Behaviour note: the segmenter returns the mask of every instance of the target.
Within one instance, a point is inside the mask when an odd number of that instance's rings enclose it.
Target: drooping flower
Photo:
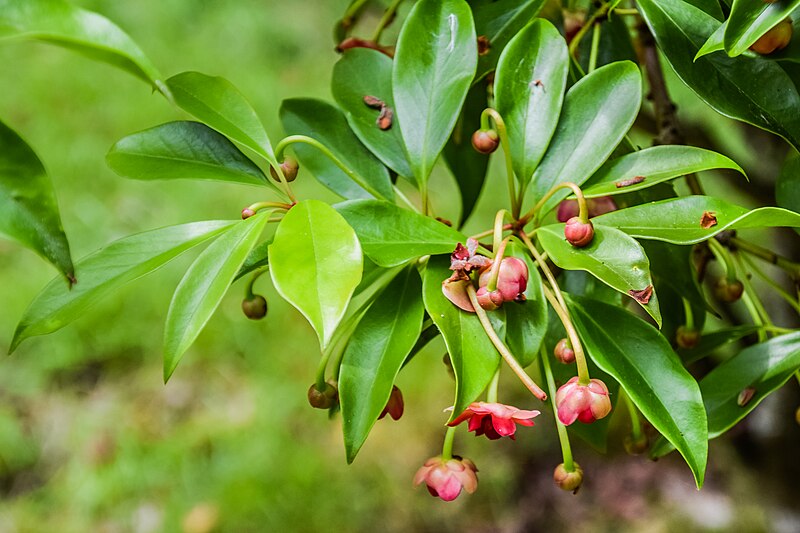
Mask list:
[[[611,404],[607,387],[600,379],[591,379],[588,385],[582,385],[578,382],[579,376],[575,376],[557,390],[556,397],[557,412],[559,420],[565,425],[570,425],[578,420],[584,423],[589,423],[607,416],[611,410]]]
[[[462,490],[473,494],[477,488],[478,481],[476,473],[478,470],[471,460],[455,456],[448,460],[443,459],[440,455],[427,460],[414,476],[414,487],[424,482],[431,495],[440,498],[445,501],[451,501],[458,497]]]
[[[536,410],[522,410],[515,407],[497,403],[473,402],[464,412],[448,424],[451,426],[455,426],[468,419],[468,431],[475,431],[476,436],[484,435],[491,440],[495,440],[507,436],[515,440],[516,424],[529,427],[534,425],[533,419],[541,413]]]
[[[383,419],[387,414],[390,415],[393,420],[399,420],[403,414],[404,410],[404,402],[402,393],[398,387],[393,385],[393,387],[388,401],[378,419]]]
[[[505,257],[500,264],[497,281],[497,290],[499,291],[503,301],[524,300],[524,292],[527,288],[528,277],[529,275],[526,263],[520,259],[515,257]],[[491,269],[487,268],[481,272],[479,280],[479,286],[484,287],[488,285],[491,275]]]

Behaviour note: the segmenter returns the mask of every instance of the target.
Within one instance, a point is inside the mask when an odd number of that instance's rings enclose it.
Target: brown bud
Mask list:
[[[800,425],[800,407],[798,407],[795,412],[795,418],[798,425]]]
[[[786,47],[791,40],[793,32],[793,26],[790,18],[786,18],[768,31],[757,40],[749,49],[753,51],[765,55],[778,51]]]
[[[472,136],[472,144],[474,149],[480,153],[485,154],[489,154],[495,151],[499,145],[499,138],[497,132],[493,130],[478,129]]]
[[[299,167],[297,160],[291,157],[286,157],[284,161],[280,165],[280,169],[284,176],[287,182],[291,182],[295,180],[298,175]],[[270,167],[270,172],[271,176],[275,181],[280,182],[281,180],[274,168]]]
[[[566,222],[565,229],[565,237],[569,243],[576,247],[584,247],[592,242],[594,235],[594,231],[592,223],[588,221],[585,223],[581,221],[579,217],[573,217]]]
[[[569,341],[567,338],[562,338],[556,345],[554,349],[554,355],[561,363],[568,364],[575,362],[575,354]]]
[[[250,319],[257,320],[264,318],[266,316],[268,307],[266,299],[260,295],[254,295],[250,298],[247,298],[242,301],[242,309],[246,317]]]
[[[716,284],[714,288],[714,294],[721,302],[731,303],[740,299],[744,291],[744,287],[741,281],[737,279],[730,280],[726,277],[722,277]]]
[[[578,463],[574,462],[573,463],[574,470],[571,472],[567,471],[563,463],[557,466],[554,472],[553,478],[556,485],[563,490],[575,492],[576,494],[582,483],[583,472]]]
[[[626,436],[623,443],[626,451],[630,455],[640,455],[646,452],[648,449],[649,444],[647,436],[645,434],[641,434],[639,438],[635,439],[630,435]]]
[[[681,348],[688,349],[695,348],[701,337],[701,333],[699,330],[683,325],[678,327],[676,333],[676,343]]]
[[[307,396],[310,405],[315,408],[320,409],[328,409],[334,406],[338,401],[338,390],[330,383],[326,383],[323,391],[320,391],[315,383],[310,386]]]
[[[244,220],[253,216],[256,214],[256,211],[252,209],[248,208],[244,208],[241,213],[241,218]]]

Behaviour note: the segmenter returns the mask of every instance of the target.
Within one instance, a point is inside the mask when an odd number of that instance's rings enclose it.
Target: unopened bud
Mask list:
[[[795,418],[798,425],[800,425],[800,407],[798,407],[795,412]]]
[[[726,277],[722,277],[716,284],[714,288],[714,294],[721,302],[731,303],[740,299],[744,291],[744,287],[741,281],[737,279],[731,280]]]
[[[320,391],[315,383],[310,386],[307,397],[310,405],[315,408],[320,409],[328,409],[334,406],[338,401],[338,390],[330,383],[325,384],[324,390]]]
[[[678,327],[676,333],[676,343],[680,348],[689,349],[694,348],[698,343],[701,337],[701,332],[696,329],[683,325]]]
[[[501,292],[497,290],[489,292],[485,286],[478,289],[476,294],[477,300],[479,304],[484,310],[489,311],[495,310],[501,306],[503,302],[503,297]]]
[[[248,207],[249,208],[244,208],[241,213],[241,218],[244,220],[253,216],[256,214],[256,211]]]
[[[754,44],[750,46],[750,50],[765,55],[781,50],[789,44],[792,38],[793,30],[792,22],[790,18],[786,18],[768,31],[757,40]]]
[[[497,280],[497,289],[500,293],[501,301],[519,301],[524,300],[524,293],[527,288],[527,284],[529,275],[526,263],[520,259],[515,257],[505,257],[500,264]],[[479,279],[479,286],[484,287],[488,285],[491,278],[491,268],[487,268],[481,272]]]
[[[594,231],[592,223],[590,221],[582,222],[579,217],[573,217],[567,221],[564,232],[566,238],[569,243],[576,247],[584,247],[592,242],[594,235]]]
[[[472,144],[475,150],[483,154],[489,154],[495,151],[499,145],[499,138],[497,132],[493,130],[488,130],[480,129],[475,131],[472,137]]]
[[[260,295],[252,295],[252,297],[243,299],[241,306],[246,317],[250,319],[257,320],[264,318],[266,316],[268,308],[266,299]]]
[[[298,174],[299,166],[297,160],[291,157],[286,157],[282,163],[280,163],[280,169],[287,182],[291,182],[295,180]],[[282,181],[274,168],[270,167],[270,172],[271,176],[275,181],[280,182]]]
[[[583,472],[580,466],[575,462],[573,462],[573,471],[568,471],[563,463],[558,465],[554,471],[553,479],[556,485],[563,490],[575,493],[576,494],[582,483],[583,477]]]
[[[394,420],[399,420],[403,414],[404,410],[404,401],[402,393],[398,387],[393,385],[387,405],[385,406],[378,419],[383,419],[388,414]]]
[[[649,443],[646,435],[642,433],[637,439],[630,435],[626,436],[623,443],[626,451],[629,455],[640,455],[644,453],[648,450]]]
[[[575,354],[569,341],[567,338],[564,338],[559,341],[555,347],[554,352],[555,357],[562,363],[567,364],[572,364],[575,360]]]

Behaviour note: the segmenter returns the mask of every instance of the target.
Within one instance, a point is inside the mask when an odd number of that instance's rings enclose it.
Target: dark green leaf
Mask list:
[[[74,278],[74,269],[70,254],[69,244],[63,228],[52,183],[43,165],[31,147],[13,130],[0,120],[0,235],[13,239],[33,250],[51,263],[69,279]]]
[[[566,41],[551,23],[543,19],[536,19],[513,38],[501,56],[496,75],[495,88],[496,105],[506,124],[515,172],[522,183],[528,182],[545,153],[558,123],[567,76],[569,60]]]
[[[352,462],[389,399],[396,376],[420,334],[424,312],[421,296],[422,286],[419,274],[412,266],[398,276],[388,285],[356,327],[344,353],[339,378],[339,396],[341,404],[345,446],[348,462]]]
[[[386,267],[397,266],[409,260],[426,255],[445,254],[451,253],[459,242],[466,243],[466,237],[459,232],[440,222],[386,202],[374,200],[355,200],[335,205],[337,210],[355,230],[366,255],[379,266]]]
[[[454,127],[475,73],[477,64],[477,47],[475,30],[470,9],[465,0],[420,0],[414,7],[403,25],[398,40],[393,72],[393,92],[396,109],[396,118],[406,147],[410,166],[418,183],[424,187],[435,163]]]
[[[697,383],[682,365],[664,337],[648,324],[621,308],[584,298],[569,297],[568,305],[588,354],[598,366],[617,380],[634,403],[651,424],[677,447],[693,472],[698,487],[702,487],[707,459],[707,421],[700,389]]]
[[[275,287],[281,296],[300,311],[312,325],[317,333],[321,347],[325,349],[344,314],[353,292],[360,282],[362,273],[362,253],[356,234],[343,218],[331,207],[317,200],[306,200],[298,203],[286,214],[278,227],[269,250],[270,273]]]
[[[350,126],[361,142],[387,166],[403,177],[413,178],[406,156],[404,146],[399,127],[392,123],[390,128],[385,130],[379,127],[377,120],[382,110],[367,106],[364,100],[365,96],[372,96],[382,101],[393,113],[395,108],[392,93],[392,59],[380,51],[364,48],[355,48],[347,51],[334,67],[331,89],[334,98],[343,111]]]
[[[791,155],[786,160],[776,181],[775,190],[776,203],[781,207],[800,213],[800,158],[795,155]]]
[[[676,244],[688,245],[704,241],[725,230],[770,227],[800,227],[800,214],[780,208],[766,207],[751,210],[731,204],[718,198],[703,196],[688,196],[675,199],[670,199],[631,207],[602,215],[592,220],[597,224],[615,227],[634,237],[664,241]],[[702,228],[701,223],[705,213],[712,214],[716,219],[716,224],[708,228]]]
[[[512,243],[507,250],[507,256],[513,256],[524,260],[527,264],[529,277],[524,302],[506,302],[502,308],[505,312],[506,318],[505,342],[518,361],[524,367],[530,365],[537,357],[548,327],[548,307],[543,291],[542,280],[538,270],[531,260],[529,255],[519,246]]]
[[[665,181],[689,174],[707,170],[725,168],[744,173],[740,166],[730,159],[713,151],[687,146],[662,145],[649,148],[607,161],[588,181],[588,186],[583,190],[585,197],[590,198],[627,193],[637,190],[644,189]],[[645,178],[639,181],[639,177]],[[635,182],[628,185],[630,181]]]
[[[332,105],[320,100],[298,98],[285,100],[280,109],[281,120],[288,135],[303,135],[313,138],[324,145],[348,168],[360,179],[364,187],[355,182],[329,158],[317,148],[299,143],[292,145],[300,161],[321,183],[337,194],[345,198],[383,198],[391,200],[395,197],[386,167],[361,143],[350,128],[342,112]]]
[[[568,181],[581,185],[599,168],[626,134],[638,112],[641,101],[641,76],[637,67],[632,62],[618,62],[600,68],[583,78],[568,90],[556,132],[544,157],[533,176],[535,198],[542,198],[554,185]],[[546,212],[567,196],[566,192],[559,192],[546,203],[542,212]]]
[[[186,272],[175,291],[167,314],[164,337],[164,382],[169,379],[186,350],[190,347],[215,311],[243,263],[260,236],[269,219],[269,213],[261,213],[238,223],[229,229],[202,252]]]
[[[724,35],[724,45],[726,50],[731,57],[737,56],[745,52],[766,32],[789,16],[800,4],[800,0],[783,0],[776,2],[770,2],[747,0],[734,0],[731,9]]]
[[[476,315],[462,311],[449,301],[442,293],[442,282],[453,273],[449,269],[449,259],[445,257],[431,257],[423,276],[423,296],[426,310],[442,334],[449,354],[456,378],[456,392],[451,420],[460,414],[485,390],[499,366],[500,356],[486,335]]]
[[[706,333],[704,332],[697,345],[692,348],[679,348],[677,352],[686,365],[690,364],[711,354],[722,346],[729,343],[739,340],[747,336],[758,332],[761,328],[755,325],[741,325],[722,329]]]
[[[114,242],[77,262],[76,269],[79,282],[69,289],[60,278],[52,280],[29,306],[17,327],[11,346],[11,352],[24,340],[30,337],[54,332],[82,316],[96,302],[112,293],[125,284],[153,271],[190,248],[230,228],[236,222],[226,221],[207,221],[168,227],[129,236]]]
[[[640,244],[619,230],[594,224],[595,232],[594,238],[588,246],[581,248],[574,247],[564,238],[564,223],[541,227],[537,232],[537,236],[548,256],[558,267],[569,270],[583,270],[589,272],[605,283],[623,294],[633,298],[634,294],[629,291],[643,291],[652,288],[653,283],[650,275],[649,261]],[[661,317],[656,294],[653,290],[649,297],[636,299],[645,311],[650,314],[660,327]]]
[[[719,25],[717,29],[711,34],[695,56],[695,60],[711,53],[724,50],[724,34],[728,23],[726,22]]]
[[[649,260],[651,273],[660,282],[670,286],[676,293],[690,302],[695,308],[706,309],[708,305],[698,282],[697,273],[692,261],[692,247],[671,245],[667,243],[656,241],[646,241],[641,244]]]
[[[112,147],[106,157],[109,167],[123,177],[142,180],[177,179],[196,179],[234,182],[255,185],[267,185],[267,179],[263,172],[225,137],[201,123],[185,121],[167,123],[123,138]]]

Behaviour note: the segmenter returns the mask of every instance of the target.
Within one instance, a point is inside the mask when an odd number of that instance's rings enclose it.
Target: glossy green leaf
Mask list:
[[[602,165],[623,138],[632,124],[639,110],[642,95],[641,76],[636,65],[630,62],[618,62],[599,68],[582,79],[567,92],[558,126],[546,154],[533,175],[533,188],[536,198],[542,198],[554,185],[568,181],[581,185]],[[544,212],[554,207],[562,199],[567,196],[567,192],[558,192],[545,204]]]
[[[637,55],[632,42],[632,34],[624,16],[616,16],[612,14],[608,19],[603,21],[597,48],[595,69],[617,61],[638,61]],[[576,55],[579,63],[584,72],[588,72],[592,53],[593,31],[581,42]]]
[[[380,51],[364,48],[355,48],[345,52],[334,68],[331,87],[333,96],[339,106],[343,111],[348,123],[359,140],[380,160],[399,175],[408,178],[413,178],[406,156],[405,149],[399,128],[392,120],[392,126],[386,130],[381,129],[376,122],[382,110],[369,107],[364,100],[364,96],[373,96],[382,101],[393,113],[395,108],[392,92],[392,59]]]
[[[268,249],[272,242],[271,238],[256,245],[250,252],[245,260],[236,276],[234,281],[250,273],[263,268],[268,268],[269,263],[268,256]]]
[[[180,179],[193,179],[234,182],[255,185],[266,185],[267,179],[263,172],[225,137],[207,126],[197,122],[180,121],[168,123],[133,134],[118,141],[106,156],[107,163],[112,170],[123,177],[141,180]]]
[[[657,240],[683,245],[694,244],[707,240],[723,230],[771,227],[800,227],[800,214],[784,209],[772,207],[764,207],[751,210],[731,204],[718,198],[703,196],[685,196],[631,207],[602,215],[593,219],[594,223],[617,228],[634,237]],[[700,225],[705,213],[713,214],[716,218],[716,224],[708,228],[704,228]]]
[[[585,298],[569,297],[568,305],[585,348],[592,360],[603,370],[615,378],[648,421],[678,449],[693,472],[698,488],[702,486],[706,467],[708,434],[706,416],[700,389],[697,383],[687,371],[664,337],[648,324],[621,308]]]
[[[488,49],[483,55],[479,55],[475,79],[479,80],[494,69],[502,52],[510,41],[526,24],[532,20],[545,4],[545,0],[473,0],[469,3],[472,10],[477,35],[486,39],[488,43]]]
[[[283,101],[280,111],[280,117],[287,135],[305,135],[318,141],[328,148],[338,159],[358,177],[363,187],[352,179],[318,148],[299,143],[292,145],[302,166],[306,168],[324,185],[337,194],[345,198],[383,198],[389,200],[395,198],[387,169],[358,139],[350,128],[344,115],[340,110],[324,101],[313,99],[297,98]]]
[[[731,169],[744,174],[740,166],[725,156],[709,150],[688,146],[663,145],[649,148],[608,161],[592,176],[583,192],[587,198],[621,194],[643,189],[684,175],[712,169]],[[639,182],[627,185],[627,181]],[[643,180],[637,181],[640,176]]]
[[[699,341],[693,348],[678,348],[677,352],[686,365],[690,364],[707,356],[726,344],[737,341],[747,336],[758,332],[761,328],[755,325],[744,325],[740,326],[735,326],[714,331],[708,333],[704,332]]]
[[[602,226],[596,222],[594,239],[588,246],[581,248],[574,247],[565,240],[564,233],[564,224],[556,224],[541,227],[537,232],[537,237],[548,256],[558,267],[568,270],[583,270],[589,272],[605,283],[623,294],[633,298],[631,291],[642,291],[653,285],[649,268],[649,261],[640,244],[624,233],[613,228]],[[657,297],[654,290],[647,301],[636,300],[642,307],[661,327],[661,318]]]
[[[393,71],[393,91],[397,121],[405,144],[411,169],[418,183],[424,186],[435,163],[454,127],[475,73],[477,64],[477,49],[476,36],[470,8],[464,0],[420,0],[414,7],[403,25],[398,40]]]
[[[516,175],[524,183],[528,182],[545,153],[558,123],[567,76],[569,59],[566,41],[552,24],[544,19],[536,19],[515,36],[501,55],[496,74],[495,95],[497,109],[505,121]]]
[[[777,205],[784,208],[800,213],[800,158],[796,155],[791,155],[786,160],[776,181],[775,188],[775,196]]]
[[[471,214],[479,197],[486,179],[490,159],[489,155],[480,153],[473,148],[471,140],[473,133],[480,128],[480,117],[483,110],[488,106],[486,81],[480,81],[470,88],[460,117],[443,151],[443,157],[455,180],[458,185],[461,197],[461,226],[465,223]]]
[[[366,255],[379,266],[390,267],[402,264],[409,260],[426,255],[450,254],[459,242],[466,243],[466,238],[463,234],[436,220],[382,201],[370,200],[354,200],[336,205],[336,209],[356,232]]]
[[[58,205],[52,183],[42,163],[33,150],[17,133],[0,120],[0,235],[14,240],[31,249],[51,263],[70,280],[74,277],[74,270],[68,241],[62,225]]]
[[[114,292],[125,284],[155,270],[187,250],[217,235],[231,227],[236,222],[228,221],[205,221],[167,227],[129,236],[114,242],[76,262],[76,271],[79,281],[70,290],[60,278],[52,280],[29,306],[17,327],[11,345],[11,352],[24,340],[30,337],[52,333],[81,317],[95,303]]]
[[[221,77],[214,77],[192,71],[179,74],[168,79],[167,84],[172,93],[175,103],[184,110],[236,143],[246,147],[262,157],[276,167],[278,166],[268,137],[263,125],[251,105],[232,83]]]
[[[703,378],[699,384],[707,412],[709,439],[722,435],[758,406],[762,400],[786,383],[800,367],[800,332],[793,332],[747,348],[718,366]],[[651,451],[651,456],[656,457],[662,456],[672,450],[670,443],[658,441]],[[753,388],[753,395],[744,405],[740,405],[739,397],[743,390]]]
[[[442,333],[456,378],[456,390],[453,410],[450,420],[462,413],[487,387],[499,366],[500,356],[486,335],[476,314],[460,310],[442,294],[442,282],[451,275],[449,257],[431,257],[423,276],[423,295],[425,307],[432,320]]]
[[[186,351],[196,339],[218,306],[251,250],[259,238],[269,219],[269,213],[260,213],[231,227],[200,254],[187,271],[175,290],[167,315],[164,336],[164,363],[163,374],[165,382],[169,379]]]
[[[106,18],[96,13],[79,8],[63,0],[0,0],[0,39],[17,38],[26,38],[38,40],[61,46],[93,59],[118,67],[136,76],[162,91],[166,95],[170,94],[161,80],[159,72],[134,41],[122,30]]]
[[[696,7],[720,21],[723,19],[723,13],[719,0],[687,0],[687,3]],[[726,4],[730,5],[730,0],[725,0]]]
[[[651,240],[640,243],[649,259],[651,274],[656,280],[669,286],[679,295],[687,300],[696,308],[705,310],[708,306],[705,297],[697,279],[697,273],[693,262],[692,247],[674,245],[658,241]]]
[[[729,58],[724,54],[711,54],[694,60],[696,54],[719,26],[720,21],[701,10],[681,0],[642,0],[636,4],[654,35],[659,46],[680,78],[704,101],[721,114],[756,126],[780,135],[796,148],[800,148],[800,115],[796,111],[800,105],[800,94],[785,71],[775,62],[767,59],[746,57]]]
[[[279,294],[303,314],[316,331],[322,348],[327,346],[335,329],[343,317],[353,292],[360,282],[362,273],[362,252],[357,236],[345,220],[331,206],[316,200],[306,200],[298,203],[286,214],[278,227],[269,250],[270,275]]]
[[[800,4],[800,0],[783,0],[775,2],[770,2],[747,0],[734,0],[732,4],[724,35],[724,47],[730,56],[734,57],[743,53],[770,29],[789,16]]]
[[[406,358],[414,346],[421,332],[424,308],[421,296],[422,284],[416,268],[410,267],[393,280],[379,296],[356,327],[344,353],[339,376],[339,397],[341,405],[345,447],[348,463],[352,462],[388,401],[397,375]]]
[[[695,56],[695,60],[711,53],[724,50],[724,36],[727,25],[727,22],[718,25],[720,26],[711,34]]]
[[[547,331],[549,318],[547,303],[543,291],[542,280],[538,270],[526,252],[520,246],[512,245],[507,251],[507,256],[513,256],[524,260],[528,267],[528,282],[525,294],[526,298],[524,302],[506,302],[502,308],[505,312],[505,321],[506,325],[505,340],[507,345],[519,363],[524,367],[528,366],[537,358],[541,344],[544,340]]]

